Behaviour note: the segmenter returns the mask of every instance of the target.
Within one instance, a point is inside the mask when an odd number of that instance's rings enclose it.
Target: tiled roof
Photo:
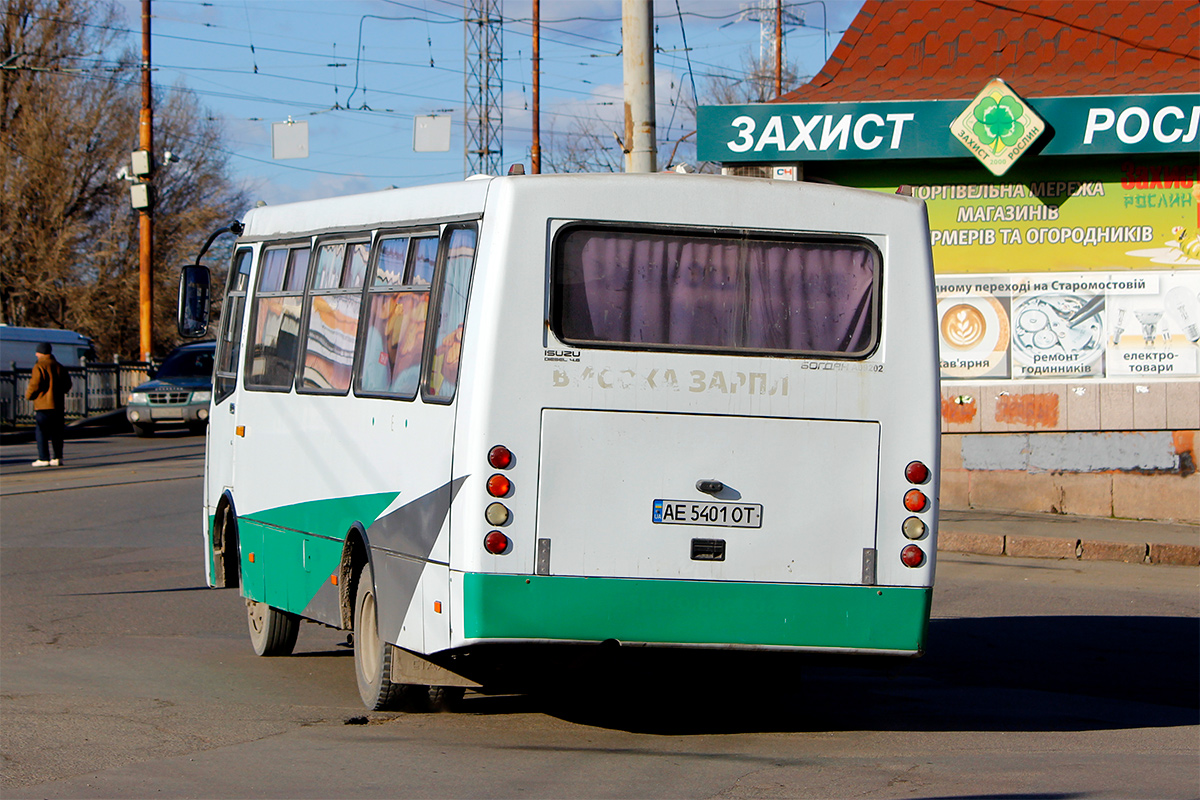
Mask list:
[[[784,102],[818,102],[945,99],[966,99],[975,96],[992,77],[1001,77],[1023,97],[1040,97],[1200,92],[1200,2],[1135,0],[1094,1],[980,0],[867,0],[819,75],[808,84],[780,98]]]

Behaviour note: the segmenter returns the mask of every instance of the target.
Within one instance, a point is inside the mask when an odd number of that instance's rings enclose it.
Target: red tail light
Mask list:
[[[921,566],[925,561],[925,555],[921,548],[916,545],[908,545],[901,550],[901,560],[904,565],[911,568],[915,568]]]
[[[485,550],[490,553],[496,555],[501,555],[508,551],[510,545],[510,541],[506,535],[499,531],[493,530],[486,535],[484,541]]]
[[[928,499],[919,489],[910,489],[904,496],[904,505],[909,511],[918,512],[925,510],[928,506]]]
[[[910,483],[917,484],[923,484],[930,478],[930,470],[926,465],[919,461],[913,461],[906,466],[905,471],[905,476]]]
[[[498,498],[505,497],[511,492],[512,484],[508,478],[500,474],[494,474],[487,480],[487,490],[490,495]]]
[[[506,447],[502,445],[498,445],[491,448],[488,454],[488,463],[495,469],[506,469],[512,464],[514,457],[512,452]]]

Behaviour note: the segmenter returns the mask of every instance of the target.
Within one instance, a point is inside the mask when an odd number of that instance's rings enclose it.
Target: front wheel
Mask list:
[[[250,599],[246,599],[248,624],[251,642],[256,655],[269,657],[290,655],[296,643],[300,621],[298,616]]]
[[[386,710],[398,707],[403,699],[405,686],[390,681],[393,646],[382,640],[378,632],[377,604],[371,564],[365,564],[358,574],[353,626],[354,625],[353,645],[356,677],[361,699],[369,710]]]

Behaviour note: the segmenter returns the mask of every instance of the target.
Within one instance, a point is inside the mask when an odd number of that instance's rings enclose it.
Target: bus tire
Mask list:
[[[457,709],[465,694],[465,688],[449,686],[428,686],[427,691],[427,711],[453,711]]]
[[[405,695],[405,686],[390,681],[393,646],[382,639],[378,632],[377,606],[371,566],[367,563],[360,569],[356,583],[353,646],[356,679],[361,699],[369,710],[387,710],[399,708]]]
[[[247,598],[246,598],[248,626],[252,645],[257,655],[267,657],[286,656],[292,654],[298,634],[300,620],[298,616]]]

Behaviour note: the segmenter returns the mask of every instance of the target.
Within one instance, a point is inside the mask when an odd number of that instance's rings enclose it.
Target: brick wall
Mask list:
[[[1200,523],[1200,475],[1197,471],[1196,434],[1200,426],[1200,381],[1143,383],[1030,384],[1026,383],[944,384],[942,391],[942,466],[941,505],[948,509],[981,508]]]

